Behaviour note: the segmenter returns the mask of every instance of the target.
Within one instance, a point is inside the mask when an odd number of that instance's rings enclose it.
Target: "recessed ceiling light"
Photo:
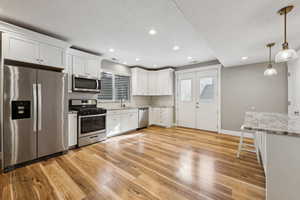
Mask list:
[[[149,30],[149,34],[152,35],[156,35],[157,33],[158,32],[154,29],[150,29],[152,30]]]
[[[154,64],[153,67],[157,67],[159,65]]]
[[[187,57],[188,60],[192,60],[194,58],[190,56]]]
[[[181,48],[177,45],[176,44],[173,48],[174,51],[176,51],[180,49]]]
[[[247,60],[248,58],[249,57],[246,56],[242,57],[242,60]]]
[[[110,47],[109,52],[115,52],[115,51],[112,47],[111,49]]]
[[[139,61],[140,61],[140,58],[137,58],[134,60]]]
[[[126,60],[125,62],[123,62],[124,65],[128,65],[127,64]]]

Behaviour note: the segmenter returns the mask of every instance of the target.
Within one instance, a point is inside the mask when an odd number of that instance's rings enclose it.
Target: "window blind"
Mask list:
[[[129,100],[130,96],[130,77],[128,76],[115,75],[115,100],[121,100],[121,99],[125,100]]]
[[[101,74],[101,91],[99,96],[97,97],[101,100],[113,100],[113,75],[109,73],[103,72]]]

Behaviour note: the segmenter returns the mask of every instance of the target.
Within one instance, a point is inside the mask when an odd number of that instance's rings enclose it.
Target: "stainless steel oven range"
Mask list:
[[[95,99],[82,99],[84,100],[77,99],[74,99],[70,100],[69,105],[70,110],[74,110],[78,112],[78,145],[79,147],[102,141],[106,139],[106,110],[101,108],[97,108],[97,100]]]

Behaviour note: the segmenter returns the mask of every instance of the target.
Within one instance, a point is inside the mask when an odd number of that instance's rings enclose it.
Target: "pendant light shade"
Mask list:
[[[271,48],[276,44],[274,43],[269,43],[271,44],[267,44],[267,48],[269,48],[269,62],[267,68],[264,72],[264,76],[272,76],[277,75],[277,71],[274,67],[273,69],[272,60],[272,55]]]
[[[297,57],[298,59],[298,55],[297,52],[293,49],[285,49],[287,50],[283,50],[279,52],[278,52],[275,58],[275,61],[276,63],[285,62],[296,59]]]
[[[272,68],[267,68],[264,73],[264,76],[273,76],[277,75],[277,70],[275,68],[271,67]]]
[[[294,49],[289,49],[289,45],[287,41],[287,14],[293,10],[294,6],[288,6],[279,10],[278,12],[280,15],[284,15],[284,43],[282,44],[283,50],[277,53],[276,58],[275,56],[275,61],[276,63],[285,62],[298,58],[298,55]]]

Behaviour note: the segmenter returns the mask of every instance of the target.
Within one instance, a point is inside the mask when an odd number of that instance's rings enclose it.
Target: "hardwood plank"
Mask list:
[[[265,177],[262,167],[257,164],[255,153],[243,153],[240,160],[236,158],[236,154],[239,138],[205,131],[178,127],[170,128],[150,127],[145,129],[108,139],[104,142],[72,150],[68,154],[24,167],[5,174],[0,174],[0,199],[11,200],[33,200],[37,199],[42,200],[47,199],[60,200],[64,199],[85,200],[130,200],[134,199],[151,200],[251,200],[265,200]],[[252,143],[252,139],[247,139],[247,143]]]

